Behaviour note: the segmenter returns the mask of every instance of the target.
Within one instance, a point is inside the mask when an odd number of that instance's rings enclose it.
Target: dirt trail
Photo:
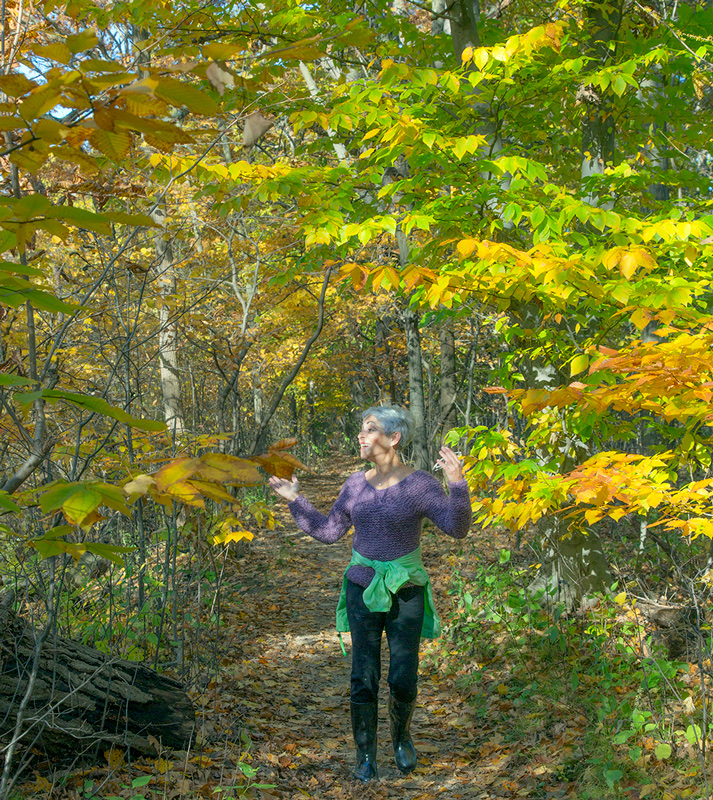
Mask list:
[[[384,645],[378,759],[381,781],[368,787],[355,784],[350,775],[354,757],[349,718],[349,684],[350,658],[343,657],[334,627],[334,615],[342,574],[351,552],[351,534],[332,546],[320,544],[296,529],[284,505],[277,512],[285,528],[261,533],[252,544],[249,555],[241,562],[238,612],[231,656],[223,660],[227,671],[223,690],[216,693],[221,706],[213,710],[233,715],[233,728],[238,725],[249,735],[251,764],[259,769],[257,780],[276,785],[262,796],[285,798],[397,797],[414,799],[421,797],[476,798],[485,796],[473,781],[474,759],[471,718],[473,712],[452,685],[422,671],[419,698],[412,728],[420,760],[417,771],[403,778],[394,765],[386,712],[388,651]],[[449,567],[462,545],[436,533],[424,535],[424,560],[433,582],[439,608],[447,602],[443,591]],[[305,495],[324,512],[331,506],[345,477],[357,468],[356,461],[345,459],[335,465],[332,474],[306,477],[300,481]],[[349,635],[344,640],[349,653]]]

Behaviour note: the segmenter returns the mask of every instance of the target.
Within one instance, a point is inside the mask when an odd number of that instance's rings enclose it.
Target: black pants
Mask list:
[[[392,606],[389,612],[372,612],[365,605],[363,599],[364,588],[347,580],[346,602],[352,645],[351,701],[357,703],[377,702],[381,669],[381,647],[382,633],[386,632],[390,655],[388,682],[392,693],[399,702],[410,702],[416,698],[417,688],[420,636],[423,622],[425,587],[412,586],[401,589],[393,598]]]

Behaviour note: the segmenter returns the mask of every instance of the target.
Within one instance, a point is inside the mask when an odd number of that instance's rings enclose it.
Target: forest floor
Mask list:
[[[254,792],[256,797],[274,798],[424,798],[441,797],[480,800],[505,797],[557,798],[574,797],[575,783],[561,782],[546,789],[551,760],[548,751],[559,747],[558,761],[573,750],[571,730],[565,719],[572,712],[554,708],[542,730],[513,746],[507,742],[507,732],[513,728],[513,714],[532,717],[531,709],[523,705],[517,708],[504,696],[500,677],[491,688],[481,682],[477,693],[484,704],[476,711],[468,700],[469,691],[457,686],[458,675],[441,674],[436,668],[438,644],[424,642],[418,704],[411,726],[420,760],[415,772],[405,778],[395,768],[386,712],[388,651],[384,643],[378,755],[380,781],[367,785],[356,784],[351,776],[354,759],[349,713],[350,657],[344,658],[334,627],[334,614],[343,571],[351,555],[351,535],[330,546],[321,545],[296,528],[285,505],[278,506],[277,518],[284,527],[260,533],[241,565],[239,625],[226,633],[231,641],[219,687],[203,697],[203,736],[217,745],[220,730],[230,739],[240,729],[249,764],[258,770],[254,781],[274,786]],[[424,536],[424,559],[441,613],[448,608],[447,592],[454,566],[468,572],[468,561],[480,558],[497,559],[501,544],[491,539],[476,551],[444,535]],[[303,493],[322,511],[329,510],[345,478],[358,467],[358,462],[347,458],[332,464],[332,473],[301,478]],[[548,747],[534,746],[543,738]]]
[[[578,699],[583,692],[600,699],[603,688],[595,673],[582,672],[580,689],[570,685],[574,666],[582,661],[577,650],[558,656],[556,649],[522,647],[518,653],[485,630],[485,646],[474,642],[472,654],[455,654],[448,638],[423,643],[419,694],[412,730],[419,758],[416,770],[405,778],[395,769],[386,713],[388,650],[384,644],[378,751],[380,781],[357,785],[351,775],[354,759],[349,714],[350,657],[344,657],[334,627],[335,608],[344,569],[350,557],[351,534],[332,546],[321,545],[297,529],[284,503],[274,505],[278,528],[259,532],[243,556],[226,561],[219,636],[205,656],[214,678],[192,694],[199,714],[198,736],[191,752],[164,752],[160,758],[125,762],[105,754],[109,763],[49,778],[42,774],[16,787],[17,797],[118,800],[180,800],[200,797],[275,800],[378,798],[466,800],[588,798],[671,800],[688,797],[702,779],[694,760],[679,760],[675,769],[655,760],[653,739],[642,739],[641,767],[629,772],[610,761],[612,750],[596,750],[605,734],[596,718],[595,703],[584,704]],[[475,577],[483,566],[497,565],[501,549],[513,545],[505,534],[471,532],[465,542],[451,539],[429,528],[423,536],[424,558],[441,616],[453,619],[454,579]],[[330,470],[301,478],[302,491],[321,511],[329,510],[345,478],[360,465],[354,458],[330,459]]]

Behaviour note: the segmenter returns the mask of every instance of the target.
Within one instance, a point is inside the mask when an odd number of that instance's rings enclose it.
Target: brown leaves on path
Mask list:
[[[542,791],[549,767],[539,761],[532,772],[527,753],[533,741],[516,746],[504,741],[501,731],[513,725],[508,713],[512,708],[495,689],[482,714],[470,705],[467,691],[456,688],[454,675],[440,675],[427,665],[421,670],[420,694],[411,729],[420,758],[416,771],[403,778],[394,765],[386,711],[388,650],[384,642],[378,754],[380,781],[372,785],[357,785],[351,777],[354,756],[349,717],[350,656],[343,658],[334,626],[335,609],[344,569],[350,558],[351,534],[333,546],[324,546],[297,530],[284,504],[275,512],[285,528],[262,532],[241,564],[240,581],[251,588],[241,594],[240,617],[245,620],[226,659],[212,722],[222,729],[239,729],[251,743],[250,764],[258,769],[258,780],[275,786],[258,794],[265,798],[407,798],[411,800],[440,797],[485,800],[502,797],[571,797],[561,784],[552,792]],[[441,611],[449,604],[445,591],[453,565],[460,564],[461,543],[428,532],[424,539],[424,555]],[[360,466],[358,462],[344,460],[333,474],[312,475],[301,480],[302,491],[321,511],[329,510],[345,477]],[[427,653],[443,644],[424,644],[424,663],[436,663]],[[344,640],[349,652],[349,635]]]

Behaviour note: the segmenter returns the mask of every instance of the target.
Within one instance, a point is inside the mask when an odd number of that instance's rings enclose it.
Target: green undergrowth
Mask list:
[[[531,790],[527,797],[569,797],[620,800],[627,797],[666,800],[711,798],[705,767],[707,754],[706,721],[709,714],[710,641],[702,634],[696,663],[672,660],[648,628],[635,600],[616,587],[585,610],[566,614],[561,607],[542,607],[542,597],[529,597],[526,588],[532,577],[531,569],[514,566],[508,550],[502,550],[499,563],[478,563],[472,572],[455,572],[449,592],[453,598],[445,637],[425,654],[424,665],[442,676],[450,676],[470,705],[473,721],[473,761],[505,756],[511,758],[513,777]]]

